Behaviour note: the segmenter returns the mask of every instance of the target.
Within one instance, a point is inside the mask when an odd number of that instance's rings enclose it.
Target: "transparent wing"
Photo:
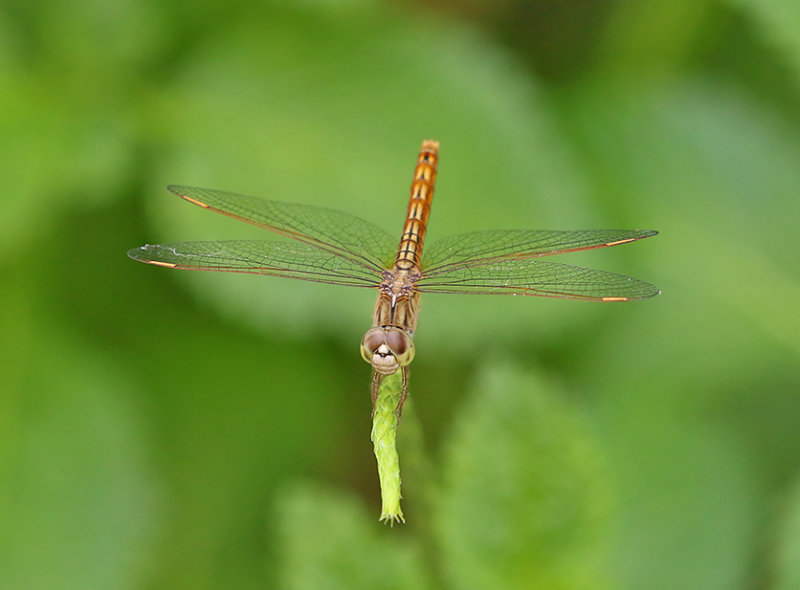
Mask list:
[[[396,240],[384,230],[357,217],[331,209],[267,200],[249,196],[214,190],[184,186],[170,185],[168,189],[188,201],[203,207],[250,223],[345,258],[355,263],[372,269],[381,270],[391,267],[397,245]]]
[[[660,294],[660,290],[653,285],[637,279],[613,273],[552,262],[530,259],[508,259],[485,265],[471,266],[466,264],[450,266],[448,271],[441,271],[431,276],[423,275],[416,284],[419,291],[425,293],[488,294],[522,295],[600,301],[623,301],[647,298]]]
[[[447,237],[434,242],[430,246],[423,254],[422,268],[425,276],[433,276],[441,272],[449,273],[455,267],[490,264],[504,260],[538,257],[562,253],[617,245],[656,235],[658,231],[648,230],[615,230],[587,230],[565,231],[539,230],[503,230],[470,232]]]
[[[127,256],[142,262],[171,268],[248,273],[292,278],[341,285],[375,287],[380,283],[381,276],[378,271],[366,268],[361,264],[305,244],[292,242],[248,241],[204,241],[142,246],[129,251]]]

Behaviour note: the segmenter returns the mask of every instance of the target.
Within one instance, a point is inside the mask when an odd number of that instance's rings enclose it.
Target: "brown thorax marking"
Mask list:
[[[415,283],[421,276],[416,268],[408,269],[400,268],[396,265],[391,271],[384,271],[382,281],[379,287],[379,296],[376,303],[373,326],[378,327],[394,326],[402,329],[413,335],[416,328],[419,294],[415,288]]]

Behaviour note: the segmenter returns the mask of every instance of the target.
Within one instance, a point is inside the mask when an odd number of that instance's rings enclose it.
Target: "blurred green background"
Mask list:
[[[800,589],[800,264],[797,235],[800,207],[800,4],[791,0],[547,1],[384,3],[370,0],[197,3],[180,1],[11,2],[0,7],[0,328],[0,589],[317,588]],[[142,244],[198,239],[271,238],[254,228],[191,206],[163,189],[169,183],[191,184],[343,209],[399,234],[417,149],[425,137],[441,140],[441,161],[429,239],[461,231],[508,228],[654,228],[662,235],[630,246],[558,258],[643,278],[663,288],[655,300],[614,306],[523,298],[424,296],[409,403],[399,432],[407,524],[392,529],[378,524],[379,493],[370,440],[369,367],[359,358],[358,342],[370,322],[374,292],[275,279],[169,271],[131,262],[124,252]]]

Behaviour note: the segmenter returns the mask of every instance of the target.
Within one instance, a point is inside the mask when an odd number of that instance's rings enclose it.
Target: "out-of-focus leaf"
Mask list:
[[[605,574],[599,565],[609,499],[607,484],[598,456],[578,421],[541,380],[507,367],[495,367],[484,371],[470,399],[461,407],[445,452],[444,483],[436,517],[446,576],[453,587],[467,589],[518,589],[543,588],[563,590],[606,587]]]
[[[800,180],[800,136],[769,112],[729,90],[698,82],[671,87],[654,85],[637,88],[629,84],[610,92],[594,86],[583,90],[573,112],[580,113],[581,129],[598,181],[617,194],[621,209],[635,202],[662,232],[658,244],[645,244],[654,255],[651,273],[646,276],[663,288],[664,295],[655,305],[670,305],[670,295],[707,300],[739,321],[753,323],[770,336],[796,349],[797,307],[800,303],[800,264],[792,246],[800,205],[796,195]],[[691,329],[694,313],[683,310],[684,324],[667,324],[677,335]],[[702,331],[699,336],[713,339],[715,334]]]
[[[676,588],[725,590],[749,588],[754,535],[760,515],[758,501],[765,496],[757,474],[761,464],[744,443],[742,428],[726,427],[723,417],[709,409],[712,400],[734,397],[733,383],[722,391],[722,377],[711,380],[699,368],[704,359],[712,372],[719,362],[705,355],[701,346],[666,348],[660,330],[647,340],[632,322],[630,328],[604,341],[603,354],[589,360],[592,370],[579,385],[595,389],[594,422],[610,455],[608,460],[616,482],[619,509],[615,522],[617,531],[612,566],[621,588],[664,590]],[[652,369],[658,355],[665,355],[663,368]],[[666,316],[664,324],[676,323],[672,316]],[[633,353],[629,342],[636,342],[639,350]],[[690,363],[684,357],[699,357]]]
[[[615,570],[622,587],[633,590],[644,587],[655,590],[679,588],[703,590],[744,589],[750,587],[750,562],[758,513],[756,506],[758,490],[746,455],[732,436],[719,436],[715,431],[673,416],[656,408],[649,411],[640,407],[638,413],[620,417],[607,427],[614,430],[610,446],[614,448],[612,462],[619,481],[619,497],[618,542],[614,558]]]
[[[608,24],[604,29],[604,42],[597,52],[600,57],[600,65],[607,73],[622,71],[638,76],[659,77],[676,69],[691,51],[697,38],[703,31],[705,17],[712,2],[708,0],[673,0],[669,2],[647,2],[623,1],[615,3]]]
[[[794,82],[796,88],[800,89],[800,4],[793,0],[772,0],[768,1],[750,0],[728,0],[729,3],[742,9],[752,16],[754,21],[759,27],[766,41],[782,52],[786,60],[795,70]]]
[[[101,0],[67,0],[45,8],[41,3],[9,0],[6,15],[15,25],[12,41],[7,45],[17,51],[17,57],[40,65],[48,62],[59,65],[62,73],[78,77],[91,74],[110,74],[122,77],[163,50],[169,42],[165,13],[161,5],[153,0],[121,0],[111,6]],[[86,86],[87,93],[95,89]]]
[[[356,590],[376,588],[392,590],[410,590],[432,588],[420,548],[403,531],[379,525],[375,515],[371,516],[353,499],[331,491],[324,491],[310,485],[296,485],[284,490],[278,500],[276,511],[276,528],[279,553],[280,580],[279,587],[285,590]]]
[[[61,2],[44,9],[40,3],[10,2],[14,7],[0,15],[0,134],[0,174],[3,178],[3,193],[0,199],[0,252],[5,259],[13,258],[50,228],[54,218],[65,208],[105,202],[119,195],[124,184],[130,178],[136,125],[139,117],[136,95],[146,88],[137,77],[137,69],[157,51],[156,31],[165,24],[162,16],[157,14],[150,3],[124,0],[112,6],[102,2]]]
[[[112,105],[87,104],[82,96],[84,90],[69,88],[71,81],[66,79],[57,81],[32,78],[21,74],[16,78],[0,75],[0,111],[0,133],[5,139],[0,145],[0,169],[4,178],[3,196],[0,200],[0,251],[3,259],[12,259],[50,228],[58,214],[66,208],[101,202],[111,198],[127,174],[130,163],[129,134]]]
[[[780,535],[776,554],[774,559],[776,572],[774,590],[793,590],[800,587],[800,485],[795,485],[793,492],[789,498],[780,525]]]
[[[55,329],[54,324],[22,312],[26,304],[12,297],[4,297],[3,314],[4,335],[0,349],[3,391],[0,401],[3,427],[0,444],[0,587],[33,590],[104,588],[119,589],[140,587],[153,560],[152,546],[155,520],[155,484],[147,456],[145,437],[134,400],[137,394],[128,376],[102,360],[101,355]],[[11,314],[8,303],[16,303]]]

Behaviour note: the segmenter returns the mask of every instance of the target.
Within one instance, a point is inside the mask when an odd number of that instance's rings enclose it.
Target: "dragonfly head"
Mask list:
[[[389,375],[394,373],[401,367],[409,365],[414,357],[415,351],[413,342],[409,333],[398,327],[378,327],[372,328],[365,333],[361,343],[361,354],[363,359],[372,365],[376,372],[383,375]]]

